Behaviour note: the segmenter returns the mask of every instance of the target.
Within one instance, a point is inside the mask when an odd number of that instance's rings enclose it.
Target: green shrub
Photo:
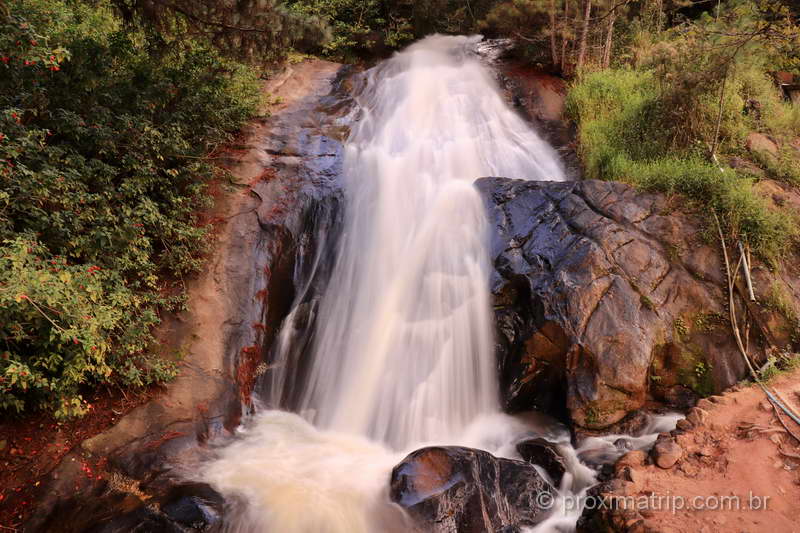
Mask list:
[[[122,384],[139,386],[172,377],[175,371],[173,365],[146,354],[150,328],[159,321],[151,306],[161,303],[151,295],[136,294],[117,272],[105,270],[98,266],[73,265],[63,256],[51,256],[45,247],[34,241],[20,237],[3,243],[0,250],[0,330],[7,348],[0,356],[0,366],[4,371],[0,378],[0,408],[14,408],[20,412],[25,406],[24,398],[30,398],[60,416],[83,414],[85,407],[77,390],[81,384],[115,381]]]
[[[147,31],[122,26],[110,11],[73,2],[18,0],[11,3],[11,16],[0,20],[0,278],[0,408],[46,407],[60,417],[82,413],[81,387],[102,382],[141,385],[171,377],[175,368],[146,354],[160,310],[180,304],[180,297],[167,297],[171,281],[199,269],[209,233],[197,215],[209,202],[205,184],[218,170],[204,157],[255,113],[260,101],[258,80],[251,70],[225,59],[209,47],[189,41],[164,50]]]
[[[348,59],[355,57],[359,52],[368,51],[378,45],[385,45],[394,48],[408,41],[413,37],[409,21],[405,16],[389,16],[384,2],[377,0],[296,0],[289,3],[289,8],[300,17],[320,19],[330,28],[328,38],[322,43],[321,50],[326,55]]]

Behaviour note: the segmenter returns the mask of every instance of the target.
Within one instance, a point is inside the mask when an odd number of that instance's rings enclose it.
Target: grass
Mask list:
[[[656,82],[650,72],[641,70],[611,69],[586,75],[570,90],[566,105],[567,114],[578,123],[579,153],[588,178],[620,181],[651,191],[682,195],[692,207],[707,214],[707,222],[712,223],[711,212],[717,212],[728,234],[736,236],[745,235],[754,251],[764,259],[773,263],[785,253],[798,234],[798,226],[795,220],[780,210],[774,210],[754,191],[752,178],[740,175],[731,169],[721,169],[703,158],[701,145],[694,148],[676,148],[672,143],[670,133],[665,127],[665,115]],[[783,117],[791,123],[794,119]]]
[[[770,382],[780,376],[800,368],[800,354],[785,353],[778,356],[774,356],[769,358],[766,365],[759,371],[759,378],[764,382]]]
[[[780,147],[777,155],[767,154],[760,152],[755,152],[751,155],[755,160],[767,173],[770,177],[787,183],[794,186],[800,186],[800,163],[791,152],[794,148],[784,146]]]

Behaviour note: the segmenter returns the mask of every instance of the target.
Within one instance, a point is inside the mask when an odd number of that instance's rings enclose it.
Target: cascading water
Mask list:
[[[514,456],[513,442],[523,436],[549,432],[499,413],[488,284],[487,224],[482,201],[472,184],[477,177],[496,176],[543,180],[565,179],[556,154],[504,101],[490,72],[470,50],[480,38],[430,36],[365,73],[344,158],[346,212],[337,260],[316,318],[313,348],[302,392],[293,408],[303,416],[277,411],[263,411],[241,431],[243,438],[221,450],[219,458],[204,469],[204,476],[222,492],[243,501],[244,508],[228,529],[239,532],[356,533],[406,530],[401,513],[388,502],[386,491],[389,470],[404,454],[424,444],[459,444],[482,448],[499,455]],[[287,393],[288,353],[279,349],[271,371],[268,405],[280,406]],[[572,471],[563,490],[580,490],[595,479],[572,451]],[[279,341],[284,348],[292,342],[291,314]],[[567,431],[558,430],[563,448],[571,450]]]
[[[504,102],[489,72],[468,48],[476,38],[431,36],[366,73],[365,86],[357,99],[359,116],[345,146],[346,215],[337,264],[321,306],[309,379],[299,407],[318,426],[366,436],[399,448],[412,443],[450,438],[478,416],[498,410],[488,284],[485,206],[472,184],[476,178],[491,175],[547,180],[564,180],[555,151],[538,137]],[[276,396],[286,381],[277,370],[272,383]]]

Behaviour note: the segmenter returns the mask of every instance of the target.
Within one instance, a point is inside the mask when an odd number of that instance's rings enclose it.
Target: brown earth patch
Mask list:
[[[800,442],[788,432],[800,436],[800,427],[780,413],[786,429],[759,386],[744,386],[700,402],[670,435],[662,435],[660,442],[672,441],[682,450],[680,459],[670,468],[659,468],[655,451],[647,458],[632,453],[621,458],[616,467],[617,478],[610,483],[612,489],[604,494],[606,498],[627,496],[629,502],[641,503],[641,509],[605,512],[604,520],[592,531],[711,532],[789,533],[800,531]],[[771,385],[796,410],[800,409],[800,370],[778,377]]]

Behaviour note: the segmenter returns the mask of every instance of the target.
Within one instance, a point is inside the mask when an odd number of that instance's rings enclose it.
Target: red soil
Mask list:
[[[134,392],[124,392],[119,389],[98,390],[87,396],[91,407],[89,413],[83,417],[61,422],[44,413],[30,413],[0,421],[0,530],[14,532],[27,519],[39,497],[39,488],[45,484],[44,478],[58,465],[64,457],[84,440],[101,433],[134,408],[144,403],[158,393],[159,389],[153,388]],[[91,469],[86,471],[87,477],[93,475]]]
[[[678,436],[676,440],[683,449],[683,456],[672,469],[662,469],[654,465],[642,466],[634,469],[632,480],[625,488],[626,495],[663,497],[660,510],[651,506],[640,514],[646,519],[646,526],[654,525],[660,533],[674,533],[692,531],[700,533],[723,532],[760,532],[779,533],[800,532],[800,442],[785,429],[759,387],[751,386],[724,394],[716,404],[704,401],[698,406],[709,412],[704,425]],[[800,405],[800,370],[776,379],[773,386],[797,412]],[[781,413],[790,431],[800,438],[800,427]],[[684,503],[684,509],[664,508],[665,499]]]

